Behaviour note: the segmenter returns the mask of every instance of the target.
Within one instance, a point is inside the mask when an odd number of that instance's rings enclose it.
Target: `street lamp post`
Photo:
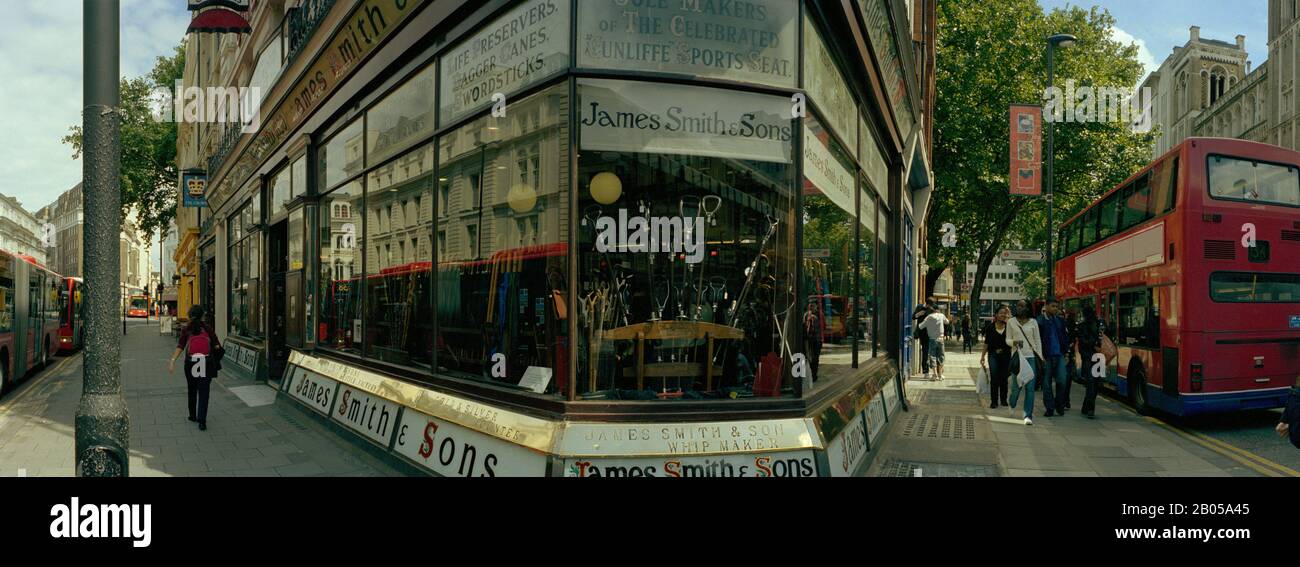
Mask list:
[[[1048,216],[1046,255],[1047,262],[1048,282],[1047,289],[1049,301],[1055,300],[1054,273],[1055,254],[1053,241],[1054,237],[1054,191],[1053,170],[1054,152],[1053,145],[1055,116],[1045,122],[1047,127],[1045,165],[1046,197]],[[1075,36],[1068,34],[1056,34],[1047,38],[1047,87],[1049,91],[1054,85],[1054,52],[1057,47],[1067,48],[1074,45],[1078,41]]]
[[[119,88],[120,24],[119,0],[84,0],[83,171],[85,190],[83,194],[85,215],[83,241],[86,287],[86,327],[82,394],[75,418],[75,472],[80,477],[124,477],[129,475],[129,414],[121,390],[121,336],[114,333],[116,303],[121,300],[121,290],[110,283],[118,280],[120,263],[118,233],[121,227],[120,160],[120,92]]]

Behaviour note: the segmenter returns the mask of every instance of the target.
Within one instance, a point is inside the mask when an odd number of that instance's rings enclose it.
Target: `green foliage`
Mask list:
[[[978,264],[972,299],[977,300],[990,261],[1009,241],[1029,250],[1045,246],[1047,222],[1045,200],[1010,196],[1008,192],[1010,103],[1041,103],[1046,82],[1046,38],[1055,33],[1071,33],[1079,38],[1077,45],[1055,51],[1055,76],[1058,87],[1071,78],[1080,86],[1133,88],[1141,72],[1135,46],[1120,44],[1109,37],[1115,20],[1107,11],[1071,6],[1045,13],[1035,0],[939,1],[934,156],[936,184],[927,220],[931,273],[950,267],[960,276],[969,260]],[[1055,141],[1055,221],[1059,224],[1149,161],[1152,136],[1132,133],[1126,123],[1057,123]],[[957,247],[943,248],[939,231],[945,222],[957,227]]]
[[[121,187],[123,214],[133,210],[139,218],[139,229],[144,234],[152,234],[169,225],[175,214],[178,173],[176,167],[177,124],[173,121],[156,121],[154,101],[150,98],[155,88],[173,90],[176,81],[181,79],[184,67],[183,46],[178,46],[172,56],[157,58],[153,69],[146,76],[121,79]],[[81,126],[71,126],[70,133],[61,140],[72,146],[74,151],[73,158],[80,158],[83,151],[83,134]]]

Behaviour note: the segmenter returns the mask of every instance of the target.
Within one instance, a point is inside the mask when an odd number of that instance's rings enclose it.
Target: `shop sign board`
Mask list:
[[[850,145],[856,144],[859,136],[857,129],[859,122],[856,104],[850,93],[849,87],[827,49],[811,18],[806,18],[804,27],[805,57],[805,75],[806,89],[828,126]],[[849,153],[857,157],[856,148],[850,148]]]
[[[422,468],[443,476],[466,477],[544,477],[547,470],[547,459],[545,454],[409,409],[404,411],[400,426],[397,431],[394,451]]]
[[[293,369],[287,391],[290,395],[317,412],[328,416],[339,384],[333,380],[299,367],[292,367]]]
[[[859,0],[865,26],[872,49],[882,74],[883,86],[890,101],[892,113],[899,128],[900,137],[905,141],[910,137],[915,124],[908,87],[903,68],[899,43],[894,33],[891,0]]]
[[[639,457],[649,455],[673,455],[750,454],[808,448],[823,448],[811,419],[773,419],[729,422],[675,423],[642,424],[590,423],[576,422],[566,423],[555,453],[566,456],[617,457]]]
[[[441,59],[439,124],[444,125],[494,104],[509,104],[501,98],[535,84],[569,66],[570,1],[566,0],[528,0],[501,16],[445,54]]]
[[[876,396],[868,405],[865,411],[866,425],[867,425],[869,442],[874,444],[885,426],[887,419],[883,396]]]
[[[790,99],[783,97],[694,86],[598,79],[583,79],[580,83],[580,104],[581,142],[583,150],[718,157],[791,164],[795,124],[791,114]]]
[[[698,0],[654,0],[631,3],[627,0],[585,0],[578,18],[578,63],[579,67],[679,74],[694,77],[704,77],[793,88],[797,85],[799,3],[786,0],[751,0],[744,2],[702,2]]]
[[[898,410],[900,406],[900,398],[897,387],[896,379],[892,379],[882,388],[887,414],[892,417]]]
[[[852,419],[846,428],[833,440],[829,443],[826,451],[830,469],[830,476],[837,477],[852,476],[864,459],[869,449],[869,443],[867,438],[865,417],[860,413]]]
[[[371,394],[340,384],[338,391],[339,402],[332,412],[332,417],[341,424],[387,449],[396,429],[400,406]]]
[[[653,458],[571,458],[564,460],[564,477],[658,477],[681,478],[783,477],[804,478],[817,476],[816,462],[812,451],[799,451],[756,454],[741,454],[692,457],[686,456],[673,456]]]
[[[181,186],[183,207],[203,208],[207,207],[206,195],[207,181],[207,177],[206,173],[200,170],[187,170],[182,173],[182,181]]]

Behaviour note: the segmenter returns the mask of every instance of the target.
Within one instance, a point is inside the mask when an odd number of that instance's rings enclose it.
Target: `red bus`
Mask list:
[[[145,318],[149,317],[150,304],[149,297],[145,295],[131,295],[129,298],[128,311],[127,316],[133,318]]]
[[[1105,381],[1143,413],[1153,409],[1183,415],[1283,407],[1289,387],[1300,373],[1300,152],[1243,140],[1189,138],[1062,225],[1055,294],[1069,307],[1090,306],[1097,310],[1120,353]]]
[[[69,353],[78,349],[84,345],[84,314],[82,301],[84,288],[84,279],[75,277],[65,277],[60,292],[60,303],[59,349],[60,353]]]
[[[58,297],[62,277],[46,269],[29,256],[0,251],[0,392],[8,390],[37,368],[47,366],[53,357],[53,351],[58,339]]]

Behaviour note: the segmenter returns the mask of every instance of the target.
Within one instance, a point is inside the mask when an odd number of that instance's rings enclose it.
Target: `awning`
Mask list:
[[[201,10],[212,7],[225,7],[238,12],[246,12],[249,8],[247,1],[227,0],[190,0],[188,6],[188,10],[192,12]]]
[[[241,15],[227,8],[214,8],[200,13],[191,21],[186,33],[251,33],[251,27],[247,20]]]

